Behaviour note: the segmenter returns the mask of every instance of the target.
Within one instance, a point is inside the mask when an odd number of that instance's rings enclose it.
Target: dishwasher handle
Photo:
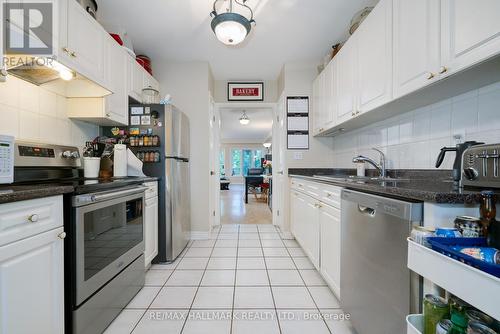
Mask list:
[[[360,205],[361,204],[358,204],[358,208],[359,212],[367,216],[374,217],[375,217],[376,213],[376,210],[372,208]]]

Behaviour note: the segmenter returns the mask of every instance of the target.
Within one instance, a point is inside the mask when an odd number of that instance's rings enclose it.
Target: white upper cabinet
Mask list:
[[[344,122],[355,116],[356,110],[356,106],[355,102],[356,98],[355,84],[356,76],[356,69],[357,35],[355,34],[348,40],[339,52],[334,59],[337,87],[337,111],[335,124],[339,124]]]
[[[337,106],[335,98],[336,89],[335,76],[335,67],[334,62],[331,61],[325,69],[324,86],[324,92],[325,90],[324,99],[324,110],[323,127],[325,130],[333,127],[335,120]]]
[[[394,66],[393,85],[394,99],[419,89],[435,81],[438,77],[438,73],[440,65],[440,33],[439,24],[440,0],[394,0],[394,15],[393,19],[394,23],[393,31],[394,37]]]
[[[381,0],[366,19],[355,32],[356,36],[357,48],[356,52],[357,56],[357,101],[356,114],[363,113],[376,108],[388,102],[392,99],[392,0]]]
[[[452,74],[485,60],[500,53],[500,1],[496,0],[480,0],[476,1],[464,0],[441,0],[441,38],[442,54],[441,72],[448,74]]]
[[[320,81],[321,75],[315,79],[313,83],[312,104],[313,115],[312,119],[313,125],[313,134],[316,135],[320,133],[320,131],[322,123],[321,117],[322,119],[322,113],[319,102],[320,102],[320,96],[319,98],[320,90]]]
[[[127,74],[126,70],[127,66],[127,59],[128,55],[123,48],[118,45],[114,39],[108,38],[106,42],[106,83],[113,92],[110,96],[106,97],[106,110],[110,118],[120,124],[128,125],[128,105],[127,82]]]
[[[105,76],[105,51],[106,33],[100,24],[87,13],[77,1],[69,0],[65,1],[61,1],[61,10],[60,49],[58,53],[65,64],[94,82],[104,86]],[[64,12],[68,13],[65,16]]]

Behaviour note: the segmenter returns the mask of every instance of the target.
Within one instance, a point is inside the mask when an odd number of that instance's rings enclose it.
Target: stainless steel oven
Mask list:
[[[75,276],[76,284],[76,305],[80,305],[109,282],[144,252],[144,192],[146,188],[142,186],[135,186],[112,191],[86,194],[73,196],[72,200],[74,223]]]

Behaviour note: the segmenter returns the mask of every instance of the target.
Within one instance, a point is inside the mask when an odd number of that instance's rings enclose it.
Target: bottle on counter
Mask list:
[[[496,204],[497,198],[496,194],[492,191],[481,191],[481,201],[480,208],[481,218],[481,222],[483,229],[483,234],[487,239],[487,243],[489,247],[495,248],[500,250],[500,223],[496,219]]]
[[[142,146],[140,147],[144,146],[144,138],[143,136],[139,136],[138,143],[137,147],[138,146]]]
[[[143,145],[145,146],[149,146],[149,136],[145,135],[143,138]]]
[[[159,151],[155,151],[154,154],[154,162],[156,163],[160,162],[160,153]]]

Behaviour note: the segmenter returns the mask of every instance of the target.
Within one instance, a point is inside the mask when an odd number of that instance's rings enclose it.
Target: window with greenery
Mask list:
[[[232,176],[243,176],[247,175],[250,168],[261,168],[262,166],[261,160],[263,157],[263,150],[241,149],[232,149],[231,154]]]
[[[241,172],[241,150],[237,149],[233,149],[231,153],[232,175],[231,173],[232,176],[237,176],[242,175]]]

